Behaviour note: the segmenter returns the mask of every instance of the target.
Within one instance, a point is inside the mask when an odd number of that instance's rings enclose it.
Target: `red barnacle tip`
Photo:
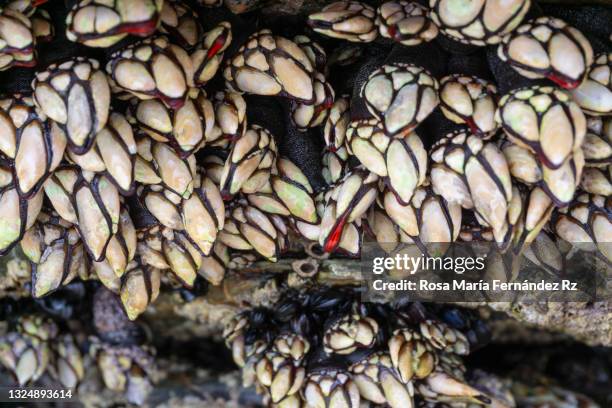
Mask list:
[[[468,117],[470,118],[466,118],[465,121],[470,130],[472,134],[479,136],[482,136],[482,132],[481,131],[478,127],[473,119],[474,118]]]
[[[47,3],[48,0],[33,0],[32,5],[35,7],[37,7],[46,3]]]
[[[208,60],[214,57],[220,50],[223,46],[226,40],[226,35],[222,35],[217,38],[209,49],[207,53],[206,58]]]
[[[185,102],[185,100],[180,98],[173,98],[167,97],[163,95],[159,95],[159,97],[166,105],[172,109],[177,110],[184,106]]]
[[[565,89],[573,89],[579,86],[581,82],[582,81],[576,80],[569,80],[558,75],[554,73],[549,73],[546,77],[550,80],[552,81],[559,86]]]
[[[142,37],[146,37],[152,34],[156,30],[159,21],[157,17],[147,21],[136,23],[127,24],[118,30],[121,32]]]
[[[229,191],[225,190],[221,190],[221,196],[223,201],[230,201],[233,197],[233,196]]]
[[[13,66],[17,67],[21,67],[30,68],[34,67],[37,65],[37,61],[35,60],[31,60],[33,61],[15,61],[13,62]]]
[[[333,252],[338,246],[340,242],[342,235],[343,230],[346,223],[345,218],[340,218],[342,219],[338,220],[331,233],[327,239],[324,246],[323,250],[328,253]]]
[[[396,26],[392,25],[393,26],[389,26],[387,30],[391,38],[392,38],[395,40],[399,41],[399,37],[398,32],[396,28]]]

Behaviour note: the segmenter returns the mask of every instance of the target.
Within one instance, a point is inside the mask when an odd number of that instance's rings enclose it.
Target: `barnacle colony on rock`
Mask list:
[[[207,297],[208,283],[227,295],[243,289],[240,283],[256,277],[281,297],[261,296],[235,303],[248,307],[232,319],[224,336],[247,385],[254,385],[269,406],[297,407],[418,406],[514,406],[475,383],[461,360],[475,343],[473,331],[454,328],[435,307],[424,311],[419,304],[372,303],[361,300],[354,288],[332,291],[316,277],[320,265],[312,259],[298,261],[298,273],[268,279],[291,258],[303,253],[342,264],[361,255],[368,238],[380,244],[411,244],[421,249],[431,243],[492,243],[506,256],[524,256],[553,275],[563,275],[565,263],[587,246],[596,261],[610,267],[612,231],[612,70],[609,38],[601,38],[601,29],[530,0],[454,0],[359,2],[305,2],[294,15],[275,16],[295,2],[154,0],[82,0],[65,3],[33,0],[14,0],[0,6],[0,243],[0,255],[19,256],[26,270],[14,279],[45,307],[79,284],[103,294],[102,308],[121,320],[121,328],[97,327],[85,354],[84,339],[93,333],[39,315],[19,314],[0,340],[0,361],[22,387],[49,375],[69,389],[84,380],[85,360],[94,361],[105,386],[137,404],[144,403],[156,380],[154,352],[134,335],[135,320],[171,291],[185,301]],[[343,276],[333,282],[343,287],[351,280]]]

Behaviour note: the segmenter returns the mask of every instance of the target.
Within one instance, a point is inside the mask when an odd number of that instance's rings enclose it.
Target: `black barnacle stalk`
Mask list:
[[[129,34],[145,37],[153,34],[159,25],[162,6],[163,2],[158,0],[114,0],[110,2],[98,0],[80,0],[73,5],[66,18],[66,35],[69,40],[81,43],[90,47],[108,47],[118,42]]]

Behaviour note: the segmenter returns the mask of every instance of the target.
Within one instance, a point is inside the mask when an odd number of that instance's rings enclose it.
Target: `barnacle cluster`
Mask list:
[[[290,293],[270,308],[256,308],[241,312],[230,320],[224,332],[224,337],[236,364],[242,368],[243,383],[247,387],[253,385],[274,406],[298,407],[304,405],[320,407],[359,407],[361,402],[398,408],[443,401],[449,403],[469,403],[477,406],[490,404],[494,398],[467,383],[462,357],[469,354],[471,347],[480,345],[488,336],[485,329],[466,315],[457,320],[464,331],[451,326],[420,304],[384,305],[360,301],[357,293],[346,290],[342,291],[313,289],[296,294]]]
[[[19,246],[29,263],[31,296],[39,299],[77,280],[99,282],[119,299],[129,319],[134,320],[158,298],[164,286],[194,288],[204,280],[220,286],[227,271],[261,260],[278,262],[295,241],[311,241],[327,253],[358,258],[366,236],[383,245],[493,241],[502,252],[520,254],[559,274],[565,254],[558,246],[587,244],[609,266],[612,237],[612,55],[588,29],[541,12],[531,1],[391,0],[372,6],[369,2],[336,1],[302,18],[303,25],[280,31],[265,16],[239,15],[262,5],[258,1],[80,0],[65,6],[55,2],[13,0],[0,7],[0,70],[28,78],[17,93],[14,86],[0,97],[0,256]],[[443,402],[454,406],[461,396],[476,404],[489,404],[489,397],[464,383],[459,355],[468,352],[464,335],[433,318],[409,319],[399,307],[366,305],[335,291],[332,299],[316,293],[298,294],[296,302],[238,315],[226,337],[249,383],[254,383],[278,406],[300,406],[302,399],[315,406],[358,406],[360,399],[396,407]],[[146,373],[150,360],[146,351],[110,350],[104,344],[93,348],[99,365],[107,368],[106,385],[115,390],[150,388]],[[36,378],[46,369],[47,340],[18,331],[11,335],[5,365],[17,372],[21,357],[30,371],[17,373],[20,384]],[[544,259],[528,245],[534,242],[547,244],[555,256]],[[55,56],[46,47],[72,49]],[[335,355],[341,364],[321,363]]]

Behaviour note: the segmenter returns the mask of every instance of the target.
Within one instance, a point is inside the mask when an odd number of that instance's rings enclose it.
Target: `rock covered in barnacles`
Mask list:
[[[511,141],[527,148],[535,153],[543,165],[551,169],[559,169],[583,143],[586,131],[586,118],[579,107],[566,92],[552,87],[534,86],[529,88],[519,88],[503,96],[499,103],[499,107],[496,113],[496,121],[500,123],[504,131]]]
[[[153,34],[158,27],[163,1],[159,0],[80,0],[73,5],[66,18],[66,36],[69,40],[82,43],[91,47],[108,47],[118,42],[130,34],[145,37]]]
[[[283,37],[272,35],[270,30],[265,29],[257,32],[249,37],[246,42],[228,62],[223,75],[231,89],[257,95],[280,96],[304,103],[313,103],[315,99],[314,81],[313,80],[314,68],[307,55],[294,42]]]
[[[573,89],[580,85],[588,71],[593,61],[593,51],[589,42],[580,31],[568,25],[562,20],[549,17],[540,17],[521,26],[504,38],[498,49],[499,57],[522,75],[528,78],[547,78],[563,88]]]
[[[603,53],[595,56],[595,61],[591,66],[585,79],[578,87],[570,91],[574,100],[582,109],[587,115],[609,115],[612,111],[612,53]]]
[[[492,137],[495,133],[499,126],[494,117],[497,106],[497,90],[494,84],[488,81],[476,77],[457,74],[453,74],[440,79],[440,106],[442,111],[447,118],[455,123],[462,124],[466,124],[470,129],[472,133],[486,139]]]
[[[106,66],[106,70],[112,80],[113,92],[124,91],[140,99],[146,100],[155,98],[160,99],[168,106],[177,109],[183,106],[189,87],[193,86],[193,65],[186,51],[171,42],[165,36],[157,36],[148,38],[127,47],[112,54]]]
[[[227,159],[226,160],[220,182],[222,196],[227,199],[238,193],[241,189],[257,171],[259,169],[264,169],[264,175],[269,175],[269,171],[276,159],[276,144],[272,135],[264,128],[258,125],[251,125],[244,134],[240,136],[233,143]],[[262,184],[257,183],[259,187]]]
[[[204,85],[214,77],[218,70],[224,57],[225,50],[229,47],[232,42],[232,28],[230,22],[223,21],[209,31],[205,33],[198,47],[194,50],[190,56],[192,61],[194,73],[194,81],[196,85]]]
[[[158,99],[140,100],[134,100],[128,118],[132,123],[137,124],[139,130],[145,133],[158,142],[168,143],[184,159],[206,144],[207,140],[212,139],[215,122],[215,114],[212,102],[207,97],[205,93],[196,89],[191,89],[183,106],[177,109],[169,108]]]
[[[0,127],[2,134],[0,141],[0,152],[11,160],[16,183],[17,190],[22,197],[29,198],[38,192],[48,177],[57,167],[62,159],[67,142],[65,134],[55,122],[47,119],[43,114],[38,114],[34,108],[34,103],[31,97],[18,94],[10,98],[0,99]]]
[[[109,116],[111,95],[108,81],[105,73],[99,69],[99,61],[82,57],[75,57],[64,62],[52,64],[43,71],[37,72],[32,84],[35,105],[47,116],[57,123],[65,132],[68,139],[68,146],[75,153],[82,154],[88,151],[94,143],[96,134],[102,130],[106,124]]]
[[[364,101],[369,112],[374,116],[381,120],[385,132],[389,135],[405,135],[415,128],[435,109],[439,102],[438,95],[438,82],[429,72],[419,66],[403,63],[389,63],[371,73],[361,89],[359,94]]]
[[[607,262],[612,261],[612,255],[609,242],[612,242],[612,214],[611,216],[612,205],[610,196],[606,197],[594,194],[582,193],[577,196],[567,208],[558,209],[553,215],[551,222],[552,228],[558,236],[568,242],[576,245],[580,249],[590,251],[597,249]]]
[[[326,252],[331,252],[335,250],[343,239],[346,227],[347,231],[354,229],[353,222],[358,221],[364,214],[375,200],[377,194],[378,180],[378,176],[369,172],[362,168],[358,168],[347,174],[336,186],[325,194],[325,204],[321,222],[320,231],[319,242]]]
[[[43,202],[43,195],[41,190],[28,200],[20,197],[10,166],[0,161],[0,255],[5,254],[21,240],[26,230],[32,227],[41,209]]]
[[[364,3],[356,1],[338,1],[324,7],[320,12],[309,14],[307,23],[314,31],[330,37],[342,39],[353,42],[372,42],[377,36],[377,28],[375,23],[376,11],[372,7]]]
[[[199,20],[199,15],[184,2],[176,0],[164,0],[161,8],[160,15],[160,31],[167,34],[185,49],[193,49],[203,36],[203,28]]]
[[[349,153],[357,157],[363,166],[383,179],[389,188],[402,203],[408,203],[415,189],[424,183],[427,170],[427,153],[419,136],[415,133],[390,137],[381,129],[380,122],[374,118],[367,120],[359,120],[350,122],[347,132],[347,146]]]
[[[583,174],[584,162],[583,152],[581,148],[576,149],[568,159],[558,168],[554,169],[547,166],[539,161],[536,154],[519,144],[515,144],[510,142],[503,142],[501,147],[509,167],[511,175],[520,182],[529,186],[537,185],[541,187],[555,204],[562,206],[568,204],[574,196]]]
[[[466,2],[462,0],[430,0],[429,5],[431,9],[430,17],[444,35],[458,42],[479,46],[484,46],[488,44],[496,44],[502,41],[502,37],[511,32],[517,27],[531,6],[531,0],[513,0],[504,2],[494,1],[478,1]]]
[[[303,397],[310,405],[318,407],[326,407],[341,406],[349,408],[358,408],[360,405],[360,396],[358,387],[352,379],[349,373],[342,369],[322,368],[307,375],[303,390]]]
[[[410,46],[418,45],[422,43],[430,41],[437,37],[439,31],[437,26],[429,19],[429,10],[424,6],[414,1],[402,0],[393,0],[382,3],[377,9],[377,17],[376,22],[380,35],[385,38],[389,38],[403,45]]]
[[[79,276],[86,276],[86,270],[89,264],[80,236],[74,226],[54,214],[42,212],[33,226],[27,230],[20,242],[21,248],[25,255],[32,263],[32,297],[42,297],[69,283]]]
[[[0,27],[2,27],[0,34],[0,72],[15,67],[32,67],[36,65],[35,44],[35,36],[33,32],[32,22],[28,17],[20,12],[13,9],[0,7]]]
[[[150,347],[133,345],[129,346],[114,345],[103,342],[92,336],[91,341],[90,353],[98,368],[105,386],[112,391],[123,392],[130,403],[142,405],[153,388],[157,373],[154,358],[154,351]]]
[[[132,127],[121,113],[111,112],[106,126],[96,135],[94,144],[89,151],[81,155],[68,151],[68,158],[82,169],[90,172],[106,174],[123,194],[128,194],[133,191],[135,175],[135,159],[137,148]]]

